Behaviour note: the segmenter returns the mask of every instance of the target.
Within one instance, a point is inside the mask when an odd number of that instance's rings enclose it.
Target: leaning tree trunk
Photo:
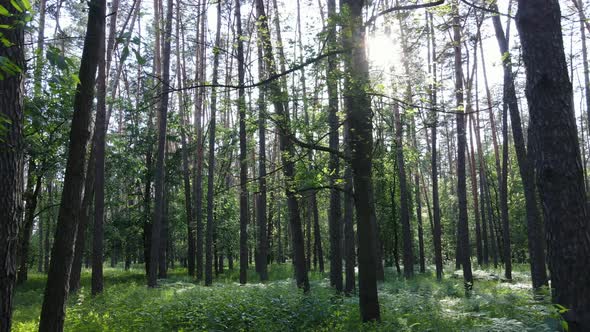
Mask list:
[[[351,151],[351,165],[353,172],[353,178],[357,219],[359,272],[359,304],[362,321],[380,320],[380,312],[377,291],[377,249],[373,240],[377,235],[372,219],[375,207],[373,194],[372,171],[372,155],[373,147],[371,109],[371,102],[365,90],[368,83],[368,64],[365,51],[365,29],[363,25],[362,12],[364,1],[360,0],[341,0],[341,6],[348,15],[344,19],[342,45],[347,52],[343,53],[345,65],[344,103],[349,123],[348,133]]]
[[[106,0],[92,0],[89,5],[89,16],[79,74],[80,83],[77,85],[74,102],[74,113],[71,126],[67,162],[53,248],[51,258],[39,325],[39,331],[59,331],[63,330],[65,315],[65,307],[69,289],[69,280],[74,252],[74,247],[78,225],[76,217],[79,211],[82,198],[82,192],[85,176],[86,153],[88,140],[96,73],[100,56],[100,52],[104,52],[104,31],[106,11]]]
[[[590,331],[590,247],[590,229],[588,221],[587,199],[572,101],[572,85],[568,76],[562,36],[560,7],[557,0],[545,0],[533,2],[518,0],[519,7],[516,19],[522,45],[522,54],[527,73],[526,92],[530,113],[529,139],[534,157],[537,182],[546,223],[546,237],[548,241],[548,256],[554,302],[568,308],[563,317],[568,321],[570,331]]]
[[[0,331],[11,331],[11,318],[14,289],[17,275],[16,254],[18,243],[18,236],[21,224],[22,204],[24,173],[24,145],[23,138],[24,100],[24,26],[16,23],[12,16],[0,15],[0,24],[14,26],[10,29],[3,29],[3,37],[14,44],[9,47],[4,46],[0,47],[0,56],[7,59],[20,68],[21,71],[0,80],[0,90],[2,94],[0,101],[0,118],[6,126],[0,141],[0,202],[0,272]],[[0,0],[0,4],[15,16],[19,14],[8,0]]]

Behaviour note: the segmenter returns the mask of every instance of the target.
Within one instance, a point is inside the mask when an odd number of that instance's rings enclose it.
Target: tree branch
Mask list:
[[[433,7],[444,4],[445,0],[437,0],[437,1],[426,3],[409,5],[397,6],[390,8],[380,12],[373,16],[365,22],[365,27],[373,23],[379,17],[389,13],[397,11],[410,10],[416,9]]]

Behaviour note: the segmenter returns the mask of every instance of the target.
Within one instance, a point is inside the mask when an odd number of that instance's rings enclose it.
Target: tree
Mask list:
[[[7,0],[1,0],[0,4],[9,11],[10,15],[0,15],[0,24],[9,26],[13,28],[3,30],[3,37],[14,44],[9,47],[4,46],[0,47],[0,57],[8,60],[13,69],[0,66],[0,90],[4,94],[0,101],[0,193],[0,221],[0,266],[3,266],[0,270],[0,331],[10,331],[14,288],[17,276],[16,255],[18,240],[22,219],[21,215],[24,208],[22,204],[24,174],[23,131],[24,109],[24,47],[24,26],[15,21],[19,16],[17,9]]]
[[[168,0],[165,27],[162,70],[162,78],[161,99],[159,105],[158,138],[155,181],[155,200],[154,217],[152,222],[150,256],[150,265],[148,273],[148,287],[157,287],[157,276],[160,247],[162,222],[164,217],[165,201],[165,166],[166,144],[167,122],[168,106],[169,96],[168,87],[170,83],[169,73],[170,69],[171,43],[172,28],[173,8],[173,0]]]
[[[339,189],[335,188],[339,175],[339,156],[332,152],[329,159],[330,181],[330,196],[329,219],[330,245],[330,274],[331,284],[336,287],[337,292],[342,290],[342,255],[341,244],[342,224],[341,199]],[[328,119],[330,132],[329,137],[329,148],[334,151],[338,151],[339,147],[339,143],[338,90],[338,65],[336,56],[329,56],[328,61],[327,71],[326,75],[327,79],[326,83],[328,92]],[[328,14],[329,18],[328,27],[328,43],[330,50],[336,48],[336,26],[333,21],[336,14],[336,5],[335,0],[328,0]]]
[[[466,133],[464,107],[463,82],[462,57],[461,48],[461,21],[457,1],[453,1],[453,36],[454,54],[455,76],[455,94],[457,113],[456,117],[457,135],[457,192],[459,204],[458,239],[458,244],[460,256],[458,259],[462,264],[465,289],[467,293],[471,291],[473,284],[473,278],[471,269],[467,203],[465,160],[466,150]]]
[[[211,96],[210,115],[209,142],[208,167],[207,206],[206,238],[205,251],[205,285],[212,285],[213,263],[214,211],[214,183],[215,161],[215,146],[216,124],[217,102],[217,92],[216,88],[212,88]],[[218,84],[218,74],[221,40],[221,1],[219,1],[217,7],[217,21],[215,45],[214,50],[213,73],[212,83],[214,86]]]
[[[248,174],[247,163],[246,119],[245,89],[243,88],[245,72],[244,65],[244,55],[242,35],[241,13],[240,10],[241,7],[240,0],[235,0],[235,13],[237,36],[237,50],[238,72],[238,79],[240,87],[238,91],[239,132],[240,158],[240,283],[244,285],[247,281],[247,262],[248,254],[247,249],[248,235],[247,231],[248,219],[248,199],[247,178]],[[258,199],[259,204],[265,207],[257,206],[257,209],[260,209],[258,217],[258,241],[259,239],[258,251],[257,268],[259,272],[261,281],[268,280],[267,268],[266,241],[266,197]],[[262,150],[262,154],[259,158],[263,159],[266,152]],[[263,174],[258,174],[261,179]]]
[[[279,141],[287,201],[290,229],[292,233],[293,257],[293,262],[295,269],[295,277],[297,286],[307,292],[309,291],[309,281],[306,267],[304,249],[304,242],[301,221],[299,203],[297,199],[293,181],[295,177],[295,170],[294,163],[295,151],[290,130],[290,117],[285,107],[284,98],[285,93],[277,80],[271,80],[268,85],[269,89],[277,117],[276,121],[279,133]],[[268,25],[268,20],[265,11],[264,2],[260,0],[255,1],[258,24],[258,33],[264,54],[265,63],[269,76],[272,77],[277,75],[277,70]]]
[[[402,227],[403,239],[403,259],[404,275],[407,279],[413,277],[414,272],[413,267],[414,262],[412,242],[412,235],[410,223],[410,219],[408,202],[409,198],[405,168],[405,163],[403,149],[403,143],[402,139],[403,135],[403,128],[401,116],[398,105],[394,105],[396,146],[396,157],[398,176],[400,187],[400,215]]]
[[[340,0],[341,12],[345,14],[345,22],[342,33],[342,45],[346,51],[344,55],[345,80],[343,93],[345,107],[349,124],[348,133],[351,155],[351,164],[354,188],[357,219],[359,274],[359,303],[362,321],[380,320],[380,312],[377,291],[377,268],[375,240],[377,236],[373,221],[374,205],[372,175],[372,151],[373,147],[370,99],[366,91],[368,87],[368,65],[366,57],[364,43],[365,35],[362,17],[363,0]]]
[[[69,138],[68,156],[55,235],[55,239],[51,254],[51,259],[41,312],[39,331],[59,331],[63,330],[65,315],[65,305],[69,290],[69,280],[74,252],[74,247],[78,225],[76,219],[81,205],[83,184],[85,179],[86,151],[89,134],[89,127],[94,94],[95,78],[100,57],[100,52],[104,52],[104,32],[106,9],[106,0],[92,0],[89,5],[88,21],[79,74],[79,82],[77,86],[74,101],[74,111]]]
[[[545,0],[533,3],[520,0],[516,20],[522,46],[522,54],[527,74],[526,89],[530,117],[529,132],[529,140],[534,158],[536,177],[546,225],[546,237],[548,241],[548,261],[551,274],[553,301],[569,309],[564,316],[568,322],[570,331],[582,331],[590,329],[590,231],[588,224],[587,198],[586,194],[572,100],[572,85],[568,76],[561,29],[561,16],[559,3],[555,0]]]

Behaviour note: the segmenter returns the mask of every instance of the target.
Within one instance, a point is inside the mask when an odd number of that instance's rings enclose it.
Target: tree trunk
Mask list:
[[[167,120],[169,93],[168,91],[170,82],[169,74],[170,68],[171,42],[173,9],[173,0],[168,0],[164,36],[164,43],[162,69],[162,80],[161,99],[159,103],[158,140],[155,180],[155,193],[154,216],[152,222],[150,252],[150,264],[148,274],[148,287],[152,288],[157,286],[157,279],[159,255],[160,249],[162,221],[164,217],[165,201],[165,175],[166,173],[165,166]]]
[[[238,90],[239,134],[240,160],[240,272],[239,279],[241,284],[247,284],[248,252],[248,190],[247,185],[248,177],[246,123],[245,89],[241,87]],[[268,279],[266,257],[266,191],[263,198],[262,194],[258,196],[257,216],[258,226],[258,257],[256,266],[262,282]],[[237,47],[238,79],[240,87],[244,84],[245,77],[244,58],[244,47],[242,38],[241,9],[240,0],[235,0],[236,39]],[[260,172],[259,177],[260,190],[264,190],[266,173],[265,164],[265,155],[266,151],[260,148],[259,165]],[[259,130],[260,134],[264,135],[264,130]],[[259,118],[259,122],[264,121]],[[259,143],[263,146],[265,143]]]
[[[94,207],[93,243],[92,250],[92,267],[91,290],[92,295],[97,295],[103,291],[103,266],[104,218],[105,174],[105,154],[106,100],[106,69],[104,51],[100,55],[98,70],[97,85],[97,108],[95,126],[95,130],[96,134],[94,144],[96,153],[94,170],[95,170]]]
[[[295,169],[293,159],[295,155],[295,149],[291,140],[290,123],[289,115],[282,98],[284,92],[280,85],[277,81],[273,81],[269,83],[269,91],[273,96],[273,101],[277,118],[277,124],[279,135],[279,141],[281,153],[281,160],[283,167],[283,173],[286,184],[286,193],[289,216],[289,223],[292,234],[293,254],[293,262],[295,266],[295,275],[297,286],[307,292],[309,291],[309,283],[305,261],[304,246],[304,241],[300,216],[300,210],[296,192],[292,182],[295,178]],[[267,19],[265,12],[263,0],[256,0],[256,10],[258,22],[258,35],[262,43],[263,47],[265,63],[267,67],[269,76],[272,77],[277,74],[276,64],[274,60],[273,49],[270,38]]]
[[[212,88],[211,96],[210,117],[208,168],[207,212],[206,233],[205,256],[205,285],[209,286],[212,284],[213,270],[213,243],[214,211],[214,182],[215,160],[215,139],[217,104],[217,93],[216,88]],[[221,2],[218,2],[217,11],[217,21],[216,32],[215,49],[221,47]],[[214,51],[213,76],[212,85],[218,84],[219,51]]]
[[[336,186],[340,174],[339,156],[334,153],[330,154],[329,167],[330,178],[329,182],[330,188],[329,226],[330,238],[330,278],[332,286],[335,286],[337,291],[342,291],[342,252],[341,245],[342,241],[341,237],[342,231],[341,225],[342,221],[341,202],[340,193]],[[328,121],[330,130],[329,137],[329,148],[336,152],[339,148],[338,85],[338,60],[336,56],[328,56],[327,78],[326,82],[328,94]],[[328,0],[328,42],[329,50],[336,49],[336,25],[332,20],[336,13],[336,4],[335,0]]]
[[[341,8],[346,9],[347,16],[343,28],[343,48],[350,51],[344,52],[345,62],[345,76],[344,103],[349,123],[349,135],[351,150],[351,164],[353,175],[357,220],[359,267],[359,302],[362,321],[380,320],[380,312],[377,291],[377,249],[373,240],[376,238],[376,230],[371,219],[374,213],[374,204],[372,174],[372,156],[373,146],[371,112],[371,103],[369,97],[366,93],[365,87],[368,82],[368,64],[365,51],[365,31],[362,20],[362,11],[364,0],[341,0]]]
[[[453,22],[454,51],[455,55],[455,94],[457,109],[456,123],[457,127],[457,180],[458,178],[457,192],[459,204],[458,243],[460,255],[459,259],[463,269],[464,282],[466,293],[470,294],[473,284],[473,278],[471,268],[468,221],[467,206],[466,179],[465,157],[466,153],[466,144],[465,115],[463,112],[464,105],[463,90],[463,76],[461,46],[461,24],[457,1],[453,1],[453,11],[454,15]]]
[[[3,29],[3,37],[15,45],[8,47],[4,46],[0,47],[0,56],[6,58],[21,69],[21,71],[3,78],[0,82],[0,90],[3,96],[0,100],[0,118],[3,122],[2,138],[0,142],[0,194],[0,266],[3,266],[0,270],[0,331],[11,331],[11,319],[14,289],[17,276],[17,252],[19,233],[21,227],[23,206],[24,164],[23,122],[24,116],[24,72],[25,68],[24,53],[24,26],[15,22],[19,14],[9,0],[0,0],[0,4],[9,11],[10,15],[0,15],[0,25],[10,25],[12,29]]]
[[[433,111],[431,115],[432,117],[431,138],[431,152],[432,192],[433,214],[433,225],[434,223],[433,238],[435,259],[435,263],[437,280],[442,280],[443,271],[442,252],[442,243],[441,239],[442,235],[440,210],[438,180],[438,173],[437,128],[438,124],[437,113]],[[431,49],[430,57],[431,65],[431,74],[434,82],[429,86],[430,93],[430,102],[433,109],[437,108],[437,66],[436,39],[434,33],[434,26],[432,13],[428,13],[428,17]]]
[[[185,205],[187,228],[187,264],[188,274],[191,278],[195,276],[195,221],[193,215],[193,207],[191,197],[191,192],[188,150],[186,132],[189,130],[187,122],[187,114],[186,116],[187,107],[184,94],[182,89],[186,80],[185,67],[181,68],[181,63],[184,64],[184,60],[185,55],[184,48],[184,27],[180,11],[180,6],[177,6],[176,11],[177,20],[176,31],[177,79],[179,91],[178,93],[181,127],[180,129],[182,152],[183,182],[184,187],[185,201]],[[182,54],[180,49],[181,37],[182,32]]]
[[[354,211],[353,178],[352,169],[349,163],[347,163],[344,172],[344,217],[344,244],[345,266],[345,278],[344,293],[350,295],[355,289],[355,272],[356,258],[354,224],[353,225]],[[348,159],[351,155],[349,136],[349,122],[346,120],[344,131],[344,144],[345,154]]]
[[[100,55],[104,50],[104,32],[106,9],[106,2],[102,0],[92,0],[89,5],[89,16],[81,62],[79,76],[80,81],[77,85],[74,102],[74,113],[71,126],[67,162],[59,211],[56,228],[54,245],[52,249],[51,258],[39,325],[39,331],[59,331],[63,330],[65,315],[65,306],[69,288],[69,278],[72,265],[77,229],[77,218],[82,198],[87,147],[96,74]]]
[[[533,169],[529,162],[527,154],[521,122],[520,114],[512,70],[511,57],[509,51],[509,46],[503,29],[499,17],[492,17],[493,22],[498,43],[503,61],[504,79],[504,102],[508,107],[510,113],[510,117],[515,148],[524,191],[527,215],[527,230],[532,282],[535,289],[547,284],[547,277],[545,265],[545,261],[544,246],[542,238],[542,222],[538,207],[536,192],[536,188]],[[497,9],[497,6],[493,6],[492,9]],[[507,234],[505,230],[505,239]]]
[[[32,233],[36,208],[42,183],[42,177],[40,173],[35,175],[36,171],[36,166],[32,156],[30,156],[27,180],[27,188],[25,192],[25,199],[26,203],[25,208],[25,213],[24,224],[20,236],[20,242],[17,254],[19,261],[19,268],[17,278],[17,284],[21,284],[28,279],[28,260],[29,256],[30,240]],[[32,184],[34,180],[36,184]]]
[[[583,174],[572,100],[572,85],[568,76],[561,29],[561,18],[559,2],[555,0],[546,0],[533,3],[520,0],[516,21],[522,44],[522,53],[527,75],[526,92],[530,113],[529,136],[535,165],[537,182],[546,222],[546,237],[548,241],[548,254],[554,302],[569,309],[563,315],[568,322],[570,331],[590,331],[590,239],[590,231],[588,225],[587,197],[585,191]]]
[[[194,119],[196,135],[196,152],[194,172],[194,184],[195,209],[196,225],[196,276],[199,281],[203,279],[203,230],[202,205],[203,197],[202,182],[204,150],[203,143],[203,123],[202,125],[204,100],[206,95],[204,89],[197,89],[195,95],[195,106]],[[200,26],[199,27],[197,42],[197,61],[198,67],[196,71],[196,82],[204,82],[206,79],[206,48],[205,44],[206,40],[206,35],[205,31],[207,15],[207,10],[203,9],[207,0],[203,0],[198,3],[200,3],[200,12],[202,13],[198,18]]]
[[[403,149],[403,143],[402,139],[403,135],[403,128],[401,116],[398,104],[394,105],[395,127],[396,157],[398,173],[398,177],[400,186],[400,215],[402,227],[403,247],[403,258],[404,276],[408,279],[413,277],[414,271],[413,267],[414,261],[412,239],[408,201],[409,197],[408,192]]]

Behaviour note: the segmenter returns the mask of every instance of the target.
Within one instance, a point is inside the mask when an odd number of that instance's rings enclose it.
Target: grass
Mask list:
[[[160,280],[160,288],[147,290],[143,270],[105,269],[105,292],[93,298],[89,293],[90,273],[86,270],[82,276],[82,289],[69,298],[65,327],[66,331],[316,331],[553,331],[561,330],[561,323],[546,297],[535,296],[531,290],[527,272],[515,272],[514,280],[509,284],[494,277],[501,271],[474,271],[477,278],[472,296],[465,297],[462,280],[449,273],[441,283],[437,282],[431,273],[420,275],[409,281],[400,278],[391,270],[386,270],[386,281],[380,284],[379,291],[382,319],[380,323],[361,324],[358,306],[358,297],[345,297],[337,295],[330,289],[326,274],[311,272],[311,295],[303,295],[293,284],[291,265],[270,265],[269,273],[271,281],[264,284],[254,283],[243,286],[238,284],[238,270],[228,271],[216,279],[212,287],[203,287],[186,276],[186,270],[176,269],[170,272],[168,280]],[[14,312],[14,331],[36,331],[46,276],[39,274],[31,274],[28,281],[17,288]],[[249,271],[249,280],[258,281],[255,271]]]

